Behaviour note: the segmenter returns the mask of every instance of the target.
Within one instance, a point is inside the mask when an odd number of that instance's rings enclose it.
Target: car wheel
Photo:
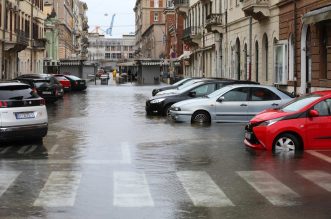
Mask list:
[[[191,122],[194,123],[210,123],[211,121],[210,115],[206,112],[202,111],[197,111],[199,112],[195,112],[192,117]]]
[[[170,111],[171,105],[167,105],[164,109],[163,114],[163,116],[170,117]]]
[[[301,147],[299,139],[295,135],[288,133],[284,133],[286,134],[282,134],[276,138],[274,142],[273,149],[276,151],[297,151],[301,149],[303,147]]]

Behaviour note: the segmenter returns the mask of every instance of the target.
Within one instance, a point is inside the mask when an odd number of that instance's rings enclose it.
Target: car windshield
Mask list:
[[[321,97],[320,95],[314,94],[310,94],[303,96],[296,99],[292,101],[280,108],[280,110],[284,111],[285,112],[294,112],[299,110],[315,101]]]
[[[185,78],[173,84],[173,86],[178,86],[182,84],[186,83],[190,80],[192,79],[190,78]]]
[[[191,80],[186,83],[182,85],[177,88],[179,90],[181,90],[188,87],[197,82],[201,80]]]
[[[6,86],[0,87],[0,99],[3,100],[16,100],[27,99],[36,98],[39,96],[27,85],[13,85],[9,86]]]
[[[206,96],[209,98],[216,98],[223,94],[224,92],[228,90],[228,89],[227,87],[223,87],[219,89],[208,95]],[[219,85],[222,86],[224,85]]]
[[[81,79],[75,76],[71,75],[69,75],[65,76],[73,80],[81,80]]]

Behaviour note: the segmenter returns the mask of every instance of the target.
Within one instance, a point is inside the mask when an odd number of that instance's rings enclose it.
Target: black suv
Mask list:
[[[20,81],[20,82],[28,84],[37,92],[39,96],[43,97],[47,102],[54,102],[63,97],[64,92],[63,87],[59,81],[53,76],[48,74],[25,74],[16,78],[16,80]]]
[[[169,110],[172,104],[185,100],[198,97],[202,97],[207,95],[225,86],[235,84],[258,84],[260,83],[249,81],[231,80],[221,79],[223,80],[211,79],[207,79],[195,83],[181,90],[178,90],[171,94],[157,96],[149,98],[146,102],[145,108],[147,115],[156,114],[165,116],[169,114]]]

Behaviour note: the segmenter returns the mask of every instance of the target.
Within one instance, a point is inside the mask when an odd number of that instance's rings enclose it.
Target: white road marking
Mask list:
[[[48,154],[55,154],[60,145],[56,144],[49,150]]]
[[[298,171],[295,171],[303,177],[315,184],[328,191],[329,192],[331,192],[331,174],[322,171],[314,170],[302,170]]]
[[[10,186],[16,179],[21,173],[20,171],[0,171],[0,196],[2,196]]]
[[[291,206],[300,204],[298,199],[300,196],[295,192],[268,173],[264,171],[237,171],[238,175],[241,177],[272,204],[278,206]]]
[[[154,202],[151,196],[148,184],[146,178],[145,174],[141,173],[129,172],[114,172],[114,206],[119,207],[154,207]]]
[[[29,145],[27,145],[22,147],[16,152],[19,154],[24,154],[26,150],[31,146]]]
[[[306,152],[312,155],[325,161],[331,163],[331,157],[328,156],[323,154],[316,151],[307,150]]]
[[[13,146],[9,146],[7,147],[2,150],[1,150],[0,154],[4,154],[8,152],[12,147]]]
[[[34,206],[51,207],[70,207],[74,205],[77,191],[79,186],[81,177],[81,173],[77,172],[69,171],[56,171],[51,173],[44,187],[41,191],[38,198],[34,203]]]
[[[131,158],[130,146],[129,145],[127,142],[123,142],[121,145],[122,157],[122,163],[125,164],[130,164],[132,163]]]
[[[220,189],[206,172],[200,171],[181,171],[176,173],[184,188],[191,199],[195,206],[200,207],[217,207],[234,206],[230,199],[228,199],[224,192]]]
[[[29,149],[24,152],[24,154],[29,154],[35,151],[38,147],[38,145],[32,145]]]

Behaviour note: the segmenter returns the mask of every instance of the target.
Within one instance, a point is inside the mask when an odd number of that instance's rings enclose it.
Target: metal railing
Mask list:
[[[28,39],[27,35],[28,36],[25,31],[20,30],[16,30],[17,41],[15,41],[19,44],[23,45],[28,46]]]
[[[173,0],[174,6],[177,7],[189,6],[189,0]]]
[[[190,26],[192,27],[188,27],[184,29],[183,38],[191,38],[195,36],[199,36],[202,32],[200,27],[194,26]]]
[[[207,17],[206,22],[206,26],[213,25],[222,24],[222,15],[220,14],[209,14]]]

